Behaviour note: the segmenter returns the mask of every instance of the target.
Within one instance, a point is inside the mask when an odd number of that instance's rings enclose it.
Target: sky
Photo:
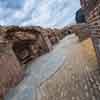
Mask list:
[[[75,23],[75,13],[80,7],[80,0],[0,0],[0,25],[12,25],[29,26],[33,25],[37,26],[50,27],[62,27],[70,24]]]

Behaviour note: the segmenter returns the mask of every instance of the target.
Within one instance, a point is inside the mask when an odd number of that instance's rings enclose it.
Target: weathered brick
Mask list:
[[[23,76],[23,72],[22,68],[17,60],[17,59],[12,50],[7,43],[3,43],[1,44],[0,42],[0,96],[6,95],[5,94],[9,88],[11,88],[17,84],[22,78]]]
[[[85,9],[86,14],[87,22],[88,23],[91,34],[92,40],[93,40],[94,48],[95,48],[98,60],[99,65],[100,63],[100,0],[79,0],[81,1],[81,5],[83,9]]]

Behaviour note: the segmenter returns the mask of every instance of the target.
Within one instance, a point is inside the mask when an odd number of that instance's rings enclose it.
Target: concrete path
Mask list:
[[[62,40],[61,40],[59,44],[55,46],[53,50],[49,53],[43,56],[42,56],[34,61],[33,60],[32,64],[28,65],[28,68],[26,72],[27,73],[27,77],[25,77],[25,79],[15,88],[10,90],[10,91],[6,97],[5,96],[5,100],[35,100],[39,99],[37,97],[39,90],[40,84],[46,80],[51,76],[60,68],[61,68],[64,63],[64,62],[66,58],[67,47],[68,48],[69,48],[73,46],[78,43],[78,38],[73,34],[71,35],[70,35],[66,37]]]

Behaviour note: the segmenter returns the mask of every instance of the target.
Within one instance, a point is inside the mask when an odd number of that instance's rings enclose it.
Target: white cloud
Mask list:
[[[21,19],[19,18],[24,18],[28,16],[33,7],[34,1],[35,0],[26,0],[23,8],[18,11],[16,11],[13,17],[17,18]]]
[[[75,22],[74,19],[75,14],[76,10],[78,10],[80,6],[80,2],[79,1],[81,0],[25,0],[23,3],[23,4],[22,8],[14,10],[12,9],[6,9],[1,7],[0,10],[0,24],[11,25],[11,24],[20,25],[40,25],[46,27],[50,26],[50,27],[54,26],[59,27],[59,26],[63,26],[70,23]]]

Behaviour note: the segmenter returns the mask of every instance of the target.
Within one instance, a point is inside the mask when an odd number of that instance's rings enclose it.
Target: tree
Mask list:
[[[86,21],[84,10],[81,8],[76,12],[76,17],[75,18],[77,23],[85,23]]]

